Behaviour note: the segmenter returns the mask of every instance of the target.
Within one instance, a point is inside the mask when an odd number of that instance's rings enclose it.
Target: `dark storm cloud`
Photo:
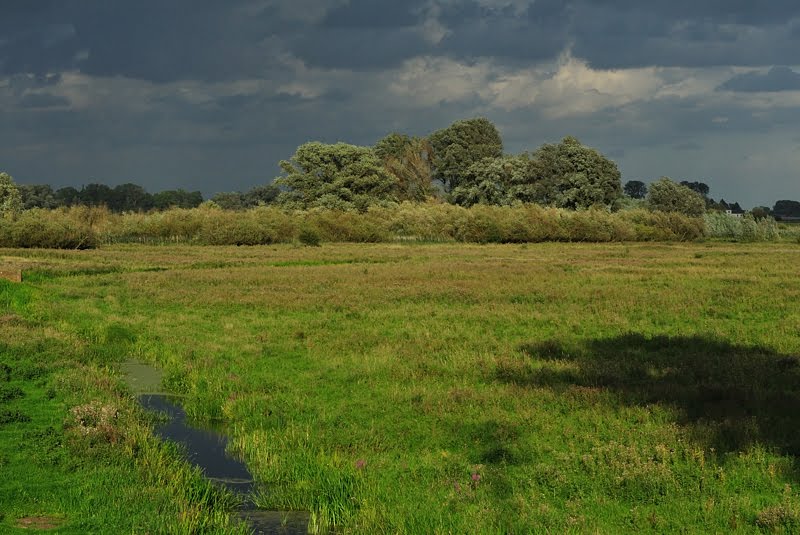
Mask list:
[[[289,51],[312,66],[379,70],[423,54],[465,58],[488,57],[507,62],[548,60],[571,45],[573,54],[603,68],[649,65],[680,66],[792,64],[800,47],[800,1],[772,0],[765,4],[741,0],[686,1],[580,0],[537,0],[526,5],[508,2],[355,0],[330,7],[320,20],[288,19],[280,2],[195,0],[142,0],[135,2],[88,0],[6,0],[0,19],[0,73],[46,73],[77,69],[91,75],[122,76],[160,82],[187,79],[211,81],[269,76],[278,55]],[[442,36],[425,34],[425,23],[441,25]],[[321,10],[331,4],[319,1]]]
[[[485,9],[468,10],[469,17],[462,11],[445,10],[442,16],[442,23],[451,30],[440,44],[442,51],[453,57],[494,57],[514,61],[522,59],[537,62],[554,58],[569,44],[570,38],[568,33],[569,11],[565,4],[546,0],[535,4],[522,13],[516,13],[507,9],[498,13],[489,12]]]
[[[78,69],[85,74],[109,76],[117,75],[160,82],[183,79],[212,80],[226,80],[249,76],[264,75],[271,50],[267,39],[278,22],[256,16],[246,9],[253,2],[245,1],[220,2],[209,0],[142,0],[131,2],[88,0],[64,0],[60,2],[31,2],[24,0],[11,0],[12,4],[0,6],[0,31],[4,37],[0,43],[0,73],[44,73]]]
[[[755,142],[773,141],[778,147],[800,118],[783,91],[798,88],[800,74],[786,66],[758,75],[774,65],[797,66],[800,43],[800,1],[778,0],[760,3],[749,0],[447,0],[137,0],[0,0],[0,168],[9,168],[23,183],[34,178],[64,185],[90,177],[113,184],[133,179],[151,188],[184,187],[206,191],[243,189],[276,176],[278,160],[290,157],[296,146],[311,139],[371,144],[392,129],[421,136],[461,118],[483,114],[498,122],[510,152],[525,151],[572,134],[625,162],[637,161],[636,174],[646,176],[647,150],[677,156],[681,161],[726,159],[725,141],[735,135],[744,147],[750,134]],[[556,73],[566,52],[597,70],[647,66],[687,68],[634,75],[634,85],[647,75],[664,82],[651,85],[655,94],[669,84],[680,86],[674,96],[654,95],[632,86],[630,98],[604,99],[603,92],[630,90],[602,84],[614,74],[574,69],[542,96],[500,107],[487,86],[520,76],[514,91],[536,95],[542,80]],[[732,66],[759,70],[732,77]],[[784,104],[750,106],[756,98]],[[775,176],[791,176],[790,160]],[[436,95],[427,101],[420,86]],[[589,101],[585,109],[568,99]],[[562,107],[578,112],[551,114]]]
[[[800,12],[800,3],[781,0],[769,3],[762,9],[762,3],[729,1],[721,2],[596,2],[586,0],[574,10],[571,30],[574,40],[573,53],[599,68],[616,68],[646,66],[706,67],[724,65],[745,65],[786,64],[795,61],[800,39],[795,30]]]
[[[377,29],[408,27],[416,25],[420,19],[418,10],[424,3],[419,1],[397,2],[377,2],[373,0],[353,0],[346,4],[333,8],[323,20],[322,26],[333,28],[346,28],[353,29],[358,28]]]
[[[431,51],[431,46],[423,40],[415,29],[406,27],[390,28],[362,28],[358,30],[344,27],[322,28],[313,38],[303,35],[291,38],[287,42],[288,48],[311,66],[361,70],[378,70],[393,67],[405,60]]]
[[[746,92],[774,92],[800,90],[800,73],[796,72],[789,67],[783,66],[777,66],[770,69],[767,73],[763,74],[756,72],[743,73],[735,76],[721,85],[718,89],[731,91]]]

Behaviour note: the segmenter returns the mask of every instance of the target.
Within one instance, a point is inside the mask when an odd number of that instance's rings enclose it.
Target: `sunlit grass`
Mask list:
[[[234,247],[116,246],[89,252],[2,251],[27,266],[26,303],[30,331],[44,331],[75,347],[64,362],[82,361],[107,378],[115,363],[133,356],[165,368],[165,387],[186,395],[186,412],[199,419],[224,418],[232,432],[232,445],[263,485],[256,501],[265,508],[311,510],[312,527],[358,533],[616,532],[749,532],[760,529],[792,532],[800,528],[796,430],[800,410],[800,318],[799,247],[793,244],[549,244],[517,245],[353,245]],[[197,493],[185,493],[180,522],[190,522]],[[166,462],[154,471],[167,479],[173,467]],[[101,388],[83,397],[107,396]]]

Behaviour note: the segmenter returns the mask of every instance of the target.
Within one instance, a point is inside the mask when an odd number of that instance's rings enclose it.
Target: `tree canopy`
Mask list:
[[[437,191],[433,183],[433,171],[431,157],[433,150],[427,139],[392,133],[378,141],[374,147],[374,152],[381,160],[385,169],[396,181],[394,196],[399,201],[413,201],[420,202],[436,195]]]
[[[582,145],[575,137],[567,136],[559,144],[545,144],[533,154],[542,184],[540,188],[541,198],[538,202],[565,208],[583,208],[595,205],[603,205],[610,206],[622,195],[621,174],[616,164],[595,149]]]
[[[644,199],[647,195],[648,189],[644,182],[637,180],[633,180],[625,183],[623,190],[625,195],[634,199]]]
[[[488,157],[473,163],[462,176],[459,184],[450,192],[450,201],[467,206],[480,203],[491,204],[536,203],[574,209],[599,205],[610,206],[621,194],[620,174],[617,166],[594,149],[584,146],[576,138],[568,137],[558,144],[545,144],[533,153],[514,156]]]
[[[22,202],[20,192],[18,188],[9,174],[4,172],[0,172],[0,217],[11,217],[22,209]]]
[[[347,210],[355,209],[363,211],[373,204],[394,200],[398,181],[384,167],[380,159],[372,148],[352,145],[344,143],[328,144],[317,142],[309,142],[298,147],[291,160],[279,162],[284,174],[275,180],[275,184],[289,189],[279,195],[278,202],[287,206],[304,209],[318,207]]]
[[[686,186],[677,183],[666,177],[662,177],[650,185],[647,200],[648,205],[651,209],[666,212],[678,212],[690,216],[701,216],[705,211],[706,202],[702,195]]]
[[[495,125],[485,118],[475,118],[466,120],[457,121],[446,128],[437,131],[431,134],[428,139],[433,150],[432,161],[434,173],[434,178],[441,181],[446,191],[450,192],[461,184],[467,175],[470,166],[486,158],[500,158],[503,153],[503,145],[501,137]]]
[[[776,218],[800,218],[800,202],[792,200],[779,200],[774,205],[772,211]]]

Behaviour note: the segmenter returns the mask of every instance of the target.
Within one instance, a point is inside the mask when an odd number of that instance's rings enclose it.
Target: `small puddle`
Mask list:
[[[154,433],[161,438],[182,444],[185,448],[188,461],[202,469],[208,479],[243,497],[243,505],[236,514],[252,528],[255,534],[276,535],[307,534],[310,516],[308,512],[258,510],[253,503],[251,497],[255,484],[245,464],[227,453],[227,437],[218,430],[200,426],[190,421],[179,403],[179,397],[162,391],[162,372],[155,367],[138,362],[129,361],[120,365],[127,383],[143,408],[165,415],[165,419],[156,424]]]

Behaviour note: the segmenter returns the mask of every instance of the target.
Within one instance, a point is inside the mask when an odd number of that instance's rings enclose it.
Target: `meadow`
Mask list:
[[[196,420],[223,422],[232,438],[231,451],[245,461],[261,487],[256,499],[262,508],[311,510],[313,531],[351,533],[591,533],[653,532],[792,533],[800,532],[800,306],[800,246],[796,243],[645,243],[426,244],[414,243],[224,246],[114,244],[84,251],[1,249],[2,263],[23,269],[23,284],[0,281],[0,471],[0,529],[14,533],[24,519],[45,519],[60,527],[59,533],[234,533],[246,530],[226,515],[236,498],[212,486],[181,460],[180,451],[151,437],[152,418],[140,410],[121,379],[119,363],[134,358],[165,370],[164,388],[181,395],[187,412]]]

